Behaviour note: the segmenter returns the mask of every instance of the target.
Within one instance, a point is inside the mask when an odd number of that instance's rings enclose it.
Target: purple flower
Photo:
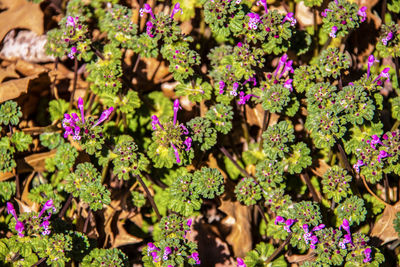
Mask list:
[[[250,13],[246,15],[250,17],[248,24],[249,29],[251,29],[256,30],[258,27],[258,25],[257,25],[260,21],[260,16],[258,14],[254,13]]]
[[[157,127],[156,127],[158,124],[163,131],[164,129],[157,116],[156,115],[152,115],[151,117],[152,121],[151,123],[152,127],[153,130],[157,130]]]
[[[76,24],[75,25],[75,20],[72,16],[68,16],[67,19],[66,25],[69,26],[71,26],[75,28]],[[78,17],[76,17],[76,20],[78,20]]]
[[[280,70],[282,66],[284,66],[288,58],[288,57],[285,53],[280,59],[277,67],[275,72],[275,76],[277,76],[279,71]]]
[[[24,225],[21,221],[17,221],[15,226],[15,230],[17,231],[19,236],[22,237],[24,236],[22,232],[24,231]]]
[[[191,218],[187,220],[187,223],[186,223],[189,228],[192,224],[192,219]]]
[[[229,93],[233,96],[237,96],[237,90],[239,86],[239,83],[235,82],[232,87],[232,91]]]
[[[177,119],[177,113],[179,109],[183,109],[180,107],[179,100],[180,99],[176,99],[174,102],[173,107],[174,114],[173,119],[173,125],[176,125]]]
[[[172,253],[170,252],[172,252],[170,247],[166,246],[168,247],[165,247],[163,256],[163,260],[168,260],[168,255]]]
[[[356,173],[359,173],[360,169],[360,167],[365,165],[366,164],[362,161],[364,160],[358,160],[356,164],[353,165],[353,167],[356,171]]]
[[[287,225],[283,227],[285,228],[284,229],[289,233],[291,232],[290,228],[296,221],[297,223],[297,219],[287,219],[285,223]]]
[[[390,67],[386,67],[388,68],[384,68],[381,72],[373,81],[374,83],[378,81],[380,78],[384,78],[389,79],[389,77],[390,77],[388,72],[390,71]]]
[[[85,123],[84,114],[84,103],[82,98],[80,97],[79,96],[78,103],[78,107],[81,113],[81,117],[82,123]]]
[[[193,252],[189,257],[194,259],[196,263],[196,264],[200,264],[201,262],[199,258],[199,254],[197,252]]]
[[[297,21],[294,17],[294,13],[290,12],[285,16],[285,17],[282,22],[283,24],[285,21],[289,21],[291,24],[291,26],[296,26],[294,25],[298,22]]]
[[[343,221],[339,228],[341,231],[342,227],[344,231],[345,230],[348,234],[351,234],[350,230],[350,226],[348,221],[347,219],[343,219]]]
[[[377,157],[378,162],[382,162],[380,160],[383,158],[385,158],[389,156],[390,156],[386,151],[383,150],[379,151],[378,159]]]
[[[99,125],[99,124],[108,119],[112,112],[113,112],[114,108],[112,107],[109,108],[103,111],[98,120],[94,125],[95,126]]]
[[[152,253],[151,251],[151,255],[152,257],[154,262],[156,262],[160,261],[160,259],[158,255],[157,251],[153,251]]]
[[[389,32],[386,37],[382,39],[382,43],[386,46],[389,40],[390,41],[393,37],[393,33],[391,32]]]
[[[325,9],[322,13],[321,11],[321,16],[324,17],[328,16],[327,15],[327,12],[333,12],[333,10],[329,9]]]
[[[336,36],[337,30],[338,30],[337,26],[333,26],[331,29],[331,31],[329,35],[330,37],[335,38]]]
[[[8,202],[7,203],[7,210],[8,214],[12,214],[16,221],[17,220],[18,222],[18,218],[16,212],[12,203]]]
[[[175,156],[176,158],[176,162],[179,164],[181,161],[179,155],[179,153],[177,149],[173,143],[171,141],[170,143],[174,151]]]
[[[285,219],[283,217],[279,216],[278,215],[275,219],[275,225],[277,225],[279,223],[284,223],[285,221]]]
[[[325,226],[324,224],[319,224],[321,225],[316,226],[312,229],[313,233],[315,231],[318,231],[326,227]]]
[[[73,48],[72,46],[69,54],[68,52],[68,56],[70,59],[74,59],[74,55],[77,53],[77,49],[74,45]]]
[[[246,267],[246,265],[243,259],[238,257],[237,260],[237,267]]]
[[[172,11],[171,16],[171,20],[177,12],[181,11],[181,14],[183,14],[183,11],[180,7],[180,3],[176,3]]]
[[[191,137],[187,137],[184,142],[184,144],[188,147],[184,150],[186,151],[189,151],[191,147],[192,139]]]
[[[259,97],[252,94],[247,94],[246,96],[244,92],[240,92],[239,95],[239,101],[237,102],[239,105],[243,105],[246,104],[247,101],[252,97],[254,97],[259,98]]]
[[[372,252],[371,248],[366,248],[364,251],[365,259],[364,258],[363,262],[366,263],[371,261],[371,252]]]
[[[224,92],[225,82],[221,80],[220,82],[219,80],[219,94],[223,94]]]
[[[361,16],[361,22],[364,22],[365,21],[367,16],[366,12],[367,8],[368,7],[364,6],[359,9],[357,14],[360,16]]]
[[[260,4],[263,5],[264,8],[266,13],[268,13],[267,1],[265,0],[258,0],[256,4],[257,4],[258,7]]]
[[[49,209],[53,209],[53,212],[57,211],[56,210],[54,206],[53,201],[51,198],[50,200],[49,200],[44,204],[42,209],[40,213],[39,214],[39,219],[42,216],[45,211]]]
[[[155,18],[155,17],[152,11],[152,9],[150,5],[146,3],[145,5],[144,3],[144,8],[142,8],[139,10],[141,18],[144,14],[145,13],[149,13],[154,20]]]
[[[44,228],[44,229],[42,233],[42,235],[49,235],[50,233],[49,226],[50,224],[48,220],[45,220],[40,226]]]
[[[146,24],[146,31],[149,37],[153,38],[154,36],[151,31],[152,30],[154,25],[153,24],[151,21],[148,21]]]
[[[150,252],[154,250],[156,250],[156,246],[151,242],[150,242],[147,244],[148,248],[149,253]]]
[[[368,64],[367,62],[368,67],[367,72],[367,78],[369,78],[370,74],[370,70],[373,65],[375,62],[379,62],[379,60],[376,60],[373,55],[370,55],[368,58]]]

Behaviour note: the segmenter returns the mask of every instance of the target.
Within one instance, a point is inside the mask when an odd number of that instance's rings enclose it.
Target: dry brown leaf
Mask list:
[[[324,160],[320,159],[318,161],[318,166],[316,168],[312,168],[311,171],[317,176],[322,178],[324,174],[330,167]]]
[[[18,97],[22,94],[27,92],[30,84],[34,79],[38,78],[38,75],[34,75],[23,78],[11,80],[0,84],[0,103],[4,102],[8,100],[17,98]]]
[[[379,245],[383,245],[394,240],[398,239],[399,237],[396,231],[395,232],[393,221],[396,217],[396,213],[400,211],[400,201],[393,206],[391,205],[387,205],[384,211],[382,216],[374,225],[369,236],[378,238],[383,242]]]
[[[245,110],[246,112],[247,123],[251,126],[253,126],[254,125],[260,127],[258,128],[262,128],[264,115],[264,109],[263,109],[261,104],[257,104],[254,108],[249,108],[251,107],[246,106]]]
[[[217,209],[219,209],[228,215],[220,223],[231,228],[230,234],[227,236],[226,241],[232,246],[235,256],[240,257],[244,257],[248,251],[252,249],[251,219],[251,211],[250,207],[244,206],[237,202],[233,202],[229,200],[221,200],[221,206]]]
[[[4,173],[0,173],[0,182],[7,180],[13,177],[14,177],[14,176],[13,172],[8,172]]]
[[[293,264],[296,263],[300,263],[306,261],[312,261],[316,256],[315,252],[312,251],[312,250],[308,250],[310,251],[306,254],[304,255],[299,255],[295,254],[291,255],[285,254],[285,257],[288,262]]]
[[[49,71],[49,69],[38,64],[32,63],[22,60],[18,60],[16,63],[15,68],[17,71],[21,73],[25,76],[30,76],[47,72]]]
[[[39,205],[36,203],[31,204],[33,205],[28,205],[22,201],[18,199],[15,199],[19,207],[19,213],[24,213],[29,212],[27,213],[33,212],[31,211],[38,212],[39,210]]]
[[[44,172],[45,170],[45,159],[48,158],[54,157],[54,154],[55,156],[57,150],[56,149],[48,152],[46,152],[33,154],[24,158],[26,163],[30,165],[36,172]]]
[[[16,28],[29,29],[33,31],[39,35],[43,34],[43,19],[44,15],[40,8],[39,4],[37,4],[24,0],[1,0],[1,8],[7,10],[0,13],[0,25],[3,25],[0,29],[0,40],[3,40],[4,36],[11,30]]]
[[[35,172],[32,172],[29,176],[24,185],[24,188],[22,193],[21,200],[27,204],[29,206],[31,206],[35,203],[31,201],[28,196],[29,192],[29,186],[32,180],[35,176]]]
[[[19,78],[19,76],[16,72],[15,69],[15,65],[11,64],[13,65],[10,65],[5,68],[0,69],[0,83],[6,78]]]
[[[161,82],[169,73],[168,68],[165,64],[164,62],[161,62],[156,59],[152,58],[143,58],[142,60],[146,65],[145,70],[147,77],[148,81],[153,79],[156,84]]]
[[[118,232],[115,236],[114,243],[113,241],[112,248],[114,248],[130,244],[134,244],[142,242],[144,240],[141,238],[139,238],[132,235],[127,232],[124,227],[124,222],[123,220],[119,220],[118,222],[117,220],[117,226]]]

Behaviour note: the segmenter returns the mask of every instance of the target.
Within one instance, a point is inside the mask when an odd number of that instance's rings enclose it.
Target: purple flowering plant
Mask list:
[[[400,221],[399,205],[400,145],[399,33],[398,16],[383,0],[361,6],[349,0],[268,1],[264,0],[134,1],[46,1],[42,3],[47,41],[44,49],[54,58],[54,71],[48,61],[41,67],[39,76],[32,75],[17,63],[2,58],[4,89],[17,76],[30,81],[26,93],[13,100],[8,92],[0,95],[0,201],[4,207],[0,212],[0,262],[17,266],[79,266],[212,266],[216,265],[259,266],[373,266],[398,264]]]

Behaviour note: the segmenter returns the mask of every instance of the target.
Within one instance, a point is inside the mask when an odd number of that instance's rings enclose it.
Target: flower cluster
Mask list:
[[[80,117],[74,112],[70,114],[66,113],[62,122],[62,125],[65,131],[64,134],[64,138],[66,138],[70,135],[72,135],[73,139],[79,141],[87,151],[89,154],[93,154],[97,150],[101,150],[101,144],[104,143],[103,139],[103,135],[101,127],[96,127],[109,118],[114,109],[115,108],[111,107],[102,112],[99,118],[95,123],[92,117],[85,119],[84,104],[82,98],[79,98],[78,103],[78,108],[80,112]]]
[[[34,215],[34,216],[27,215],[25,214],[19,219],[12,203],[7,202],[7,208],[8,214],[12,214],[15,219],[15,229],[20,237],[24,237],[26,233],[28,235],[40,233],[45,236],[50,234],[50,224],[49,220],[53,212],[57,212],[53,204],[53,200],[49,199],[43,206],[38,216]],[[42,218],[43,214],[47,211],[47,216]]]
[[[173,109],[174,113],[172,122],[170,121],[162,124],[156,114],[151,116],[152,121],[151,124],[153,131],[153,140],[155,141],[150,147],[150,153],[157,166],[172,166],[172,164],[168,161],[171,151],[174,156],[177,164],[181,164],[183,159],[182,157],[193,152],[191,148],[192,138],[188,136],[189,132],[185,125],[181,123],[178,123],[177,118],[178,110],[181,109],[178,98],[173,103]]]

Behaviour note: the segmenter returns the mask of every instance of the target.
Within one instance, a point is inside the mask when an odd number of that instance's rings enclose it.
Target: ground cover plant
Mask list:
[[[400,118],[399,60],[400,52],[400,1],[299,0],[202,0],[194,1],[42,0],[1,2],[0,23],[8,23],[0,33],[3,44],[0,67],[0,261],[2,266],[347,266],[395,266],[400,264]],[[31,39],[17,38],[27,30],[44,35]],[[5,48],[10,41],[14,47],[13,54]],[[36,45],[42,53],[34,53]]]

